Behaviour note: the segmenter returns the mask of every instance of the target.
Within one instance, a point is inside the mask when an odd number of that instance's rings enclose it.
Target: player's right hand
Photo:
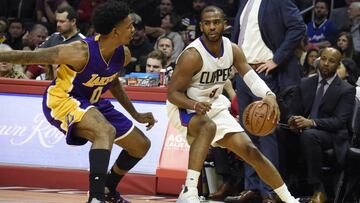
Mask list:
[[[136,117],[133,118],[140,123],[147,123],[146,128],[146,130],[149,130],[154,126],[157,121],[154,117],[152,113],[150,112],[146,112],[148,113],[138,113]]]
[[[194,105],[194,111],[198,114],[202,115],[207,114],[205,113],[211,110],[211,103],[207,102],[196,102]]]

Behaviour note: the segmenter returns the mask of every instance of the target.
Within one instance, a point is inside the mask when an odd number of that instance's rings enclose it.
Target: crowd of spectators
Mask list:
[[[132,72],[159,72],[164,68],[168,74],[175,69],[176,58],[188,44],[201,35],[199,24],[201,10],[208,5],[215,5],[223,9],[226,15],[227,25],[224,35],[229,37],[235,32],[234,28],[239,21],[237,14],[241,4],[240,0],[185,0],[181,1],[167,0],[123,0],[128,2],[132,9],[131,15],[135,31],[133,38],[128,46],[132,55],[132,60],[121,74],[123,76]],[[97,35],[91,24],[92,10],[107,0],[0,0],[0,51],[13,50],[32,50],[54,46],[59,44],[68,43],[87,37]],[[313,7],[309,12],[302,13],[303,27],[307,29],[300,43],[290,45],[298,49],[286,54],[294,54],[300,66],[300,78],[309,78],[319,74],[319,58],[324,48],[334,47],[342,53],[342,62],[337,71],[339,77],[354,86],[360,85],[359,77],[360,71],[360,0],[336,0],[332,6],[330,0],[295,0],[294,2],[300,11]],[[35,79],[42,80],[56,78],[56,64],[49,67],[39,64],[27,65],[0,63],[0,77],[23,79]],[[217,198],[225,196],[226,191],[221,191],[225,194],[218,194]],[[358,86],[356,96],[360,98],[360,91]],[[248,55],[251,64],[257,65]],[[245,46],[250,46],[253,42],[246,42]],[[276,48],[272,51],[276,55]],[[282,86],[279,91],[286,88]]]

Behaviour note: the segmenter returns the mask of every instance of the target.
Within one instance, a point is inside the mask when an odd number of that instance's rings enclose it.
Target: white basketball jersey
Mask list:
[[[226,37],[222,37],[222,47],[223,52],[221,57],[217,58],[216,56],[212,55],[199,38],[198,38],[187,46],[185,50],[191,47],[195,48],[201,56],[203,63],[201,70],[197,74],[192,77],[192,81],[186,93],[188,97],[194,100],[202,102],[208,102],[212,103],[222,94],[224,85],[226,80],[230,77],[230,73],[233,65],[233,57],[232,44],[230,40]]]

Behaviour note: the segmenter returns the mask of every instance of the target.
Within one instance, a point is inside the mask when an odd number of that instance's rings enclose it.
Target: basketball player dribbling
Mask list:
[[[200,26],[203,35],[186,47],[177,60],[177,64],[168,88],[168,96],[167,109],[169,120],[173,126],[179,129],[182,134],[186,135],[190,146],[189,163],[185,185],[179,196],[177,203],[200,203],[197,188],[199,176],[210,145],[227,148],[235,153],[254,168],[262,179],[274,189],[283,202],[294,203],[299,201],[291,195],[278,172],[268,159],[256,148],[234,117],[230,115],[228,108],[231,104],[222,94],[224,82],[229,78],[232,65],[237,70],[253,93],[270,106],[273,118],[273,122],[277,122],[279,111],[275,96],[264,82],[247,63],[242,50],[222,35],[224,28],[224,13],[219,7],[209,6],[202,11]]]
[[[116,190],[118,183],[125,174],[144,157],[150,147],[150,141],[129,119],[115,109],[109,101],[101,98],[102,93],[109,89],[113,95],[131,116],[140,123],[147,123],[147,129],[151,129],[156,121],[151,113],[139,113],[133,106],[118,79],[118,72],[132,59],[128,49],[122,46],[129,43],[135,30],[129,14],[129,7],[123,2],[110,0],[97,7],[94,13],[93,22],[96,32],[101,34],[77,42],[33,51],[17,51],[1,52],[0,61],[21,64],[60,64],[57,71],[57,77],[49,86],[44,95],[43,106],[44,113],[49,122],[56,127],[66,135],[66,142],[71,145],[83,145],[88,141],[93,142],[89,154],[90,167],[89,184],[89,197],[88,202],[126,202]],[[115,163],[107,175],[110,155],[113,143],[117,144],[123,148]]]

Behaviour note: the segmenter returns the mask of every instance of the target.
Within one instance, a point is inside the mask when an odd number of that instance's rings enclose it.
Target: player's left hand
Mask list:
[[[273,119],[273,123],[278,123],[280,118],[280,112],[278,104],[274,95],[267,95],[261,100],[265,103],[268,104],[272,113],[267,119]]]
[[[157,121],[158,120],[155,120],[152,113],[150,112],[146,112],[148,113],[139,113],[133,118],[140,123],[147,123],[146,128],[146,130],[150,130],[154,125]]]
[[[273,60],[269,60],[267,61],[258,67],[256,70],[257,73],[260,73],[265,71],[266,73],[266,75],[272,70],[276,68],[278,66]]]

